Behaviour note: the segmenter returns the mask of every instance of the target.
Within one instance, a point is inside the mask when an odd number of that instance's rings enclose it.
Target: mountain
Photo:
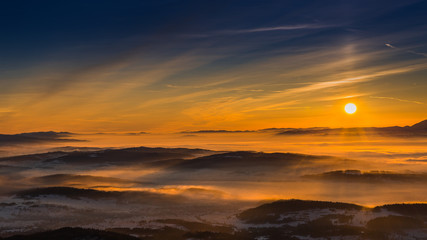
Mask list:
[[[410,127],[411,129],[418,130],[427,131],[427,119],[425,120],[415,124]]]
[[[324,180],[338,182],[358,182],[373,183],[371,182],[380,183],[400,182],[413,183],[425,183],[427,180],[427,173],[404,173],[385,171],[371,171],[363,172],[359,170],[336,170],[317,174],[307,175],[303,176],[303,178],[315,180]]]
[[[173,148],[160,148],[138,147],[133,148],[115,149],[106,149],[94,151],[74,151],[70,152],[62,151],[16,156],[0,158],[0,162],[20,162],[22,161],[43,163],[47,164],[51,163],[56,164],[83,165],[100,164],[122,165],[131,164],[150,164],[157,161],[171,160],[191,158],[207,155],[214,154],[214,151],[199,149]]]
[[[103,191],[91,189],[84,189],[69,187],[48,187],[46,188],[39,188],[29,189],[21,191],[15,193],[15,198],[27,200],[45,198],[65,197],[71,199],[77,200],[81,200],[85,199],[98,201],[99,200],[112,200],[116,201],[120,203],[124,202],[128,203],[147,204],[153,203],[160,204],[170,204],[177,203],[185,199],[181,196],[177,195],[171,196],[164,194],[146,191]]]
[[[297,212],[307,211],[322,210],[329,210],[333,211],[342,210],[361,210],[364,208],[358,205],[352,204],[335,202],[317,201],[291,200],[282,200],[271,203],[262,205],[258,207],[251,209],[246,210],[238,215],[237,217],[241,220],[246,223],[259,224],[277,224],[287,222],[290,220],[281,216],[288,215]]]
[[[51,142],[72,142],[85,141],[83,140],[69,138],[75,134],[68,132],[59,132],[49,131],[47,132],[33,132],[29,133],[11,134],[0,134],[0,146],[4,146],[24,144],[33,144]]]
[[[283,131],[278,132],[277,135],[281,136],[290,135],[315,135],[319,136],[342,135],[352,136],[369,135],[377,135],[399,137],[423,137],[427,136],[427,119],[412,126],[401,127],[397,126],[387,127],[367,127],[345,128],[303,128],[287,129]]]
[[[209,170],[218,169],[243,168],[255,168],[259,169],[264,167],[268,167],[272,168],[290,166],[297,164],[306,164],[311,163],[317,160],[326,159],[330,159],[333,157],[323,156],[319,156],[290,153],[268,153],[260,152],[240,151],[235,152],[231,152],[211,155],[187,160],[172,166],[172,168],[184,170],[185,169],[211,169]]]
[[[411,126],[407,126],[403,127],[399,126],[381,127],[363,127],[341,128],[318,127],[300,128],[271,128],[255,130],[209,130],[187,131],[180,132],[183,134],[221,134],[248,133],[270,133],[279,136],[292,136],[307,135],[324,136],[345,135],[350,136],[373,135],[377,135],[397,137],[409,137],[407,136],[423,137],[427,136],[427,119]]]

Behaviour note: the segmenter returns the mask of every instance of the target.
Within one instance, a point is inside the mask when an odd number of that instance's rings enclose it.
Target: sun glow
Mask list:
[[[356,105],[352,103],[349,103],[345,105],[345,112],[349,114],[353,114],[355,113],[357,109]]]

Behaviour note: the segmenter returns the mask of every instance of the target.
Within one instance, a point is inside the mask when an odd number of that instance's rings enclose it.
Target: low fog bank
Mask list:
[[[413,201],[427,199],[426,193],[418,189],[427,179],[427,173],[422,163],[376,162],[331,156],[290,153],[269,153],[249,151],[221,152],[199,149],[175,148],[157,148],[139,147],[135,148],[69,151],[62,151],[0,158],[1,185],[0,194],[5,195],[15,192],[33,188],[60,187],[68,187],[112,191],[146,191],[169,194],[176,194],[189,189],[200,189],[209,194],[216,192],[222,198],[257,201],[267,199],[290,198],[288,197],[333,200],[338,197],[340,201],[352,201],[356,199],[364,204],[376,204],[387,203],[394,197],[400,201]],[[380,196],[365,196],[374,188]],[[411,195],[401,195],[411,191]],[[391,189],[388,184],[394,184]],[[417,166],[418,171],[413,170]],[[202,191],[196,193],[202,195]]]
[[[227,182],[241,183],[260,182],[279,182],[294,181],[304,174],[316,173],[320,170],[326,171],[351,165],[356,166],[366,166],[357,161],[327,156],[319,156],[289,153],[268,153],[243,151],[222,153],[199,149],[191,149],[177,148],[175,149],[138,147],[140,148],[112,149],[93,151],[51,152],[43,154],[26,155],[0,158],[0,170],[4,173],[0,180],[3,185],[0,194],[29,188],[59,186],[101,189],[142,190],[160,191],[158,189],[194,186],[200,186],[207,188],[221,189],[225,186],[231,186]]]
[[[262,202],[284,199],[309,199],[355,203],[373,207],[378,205],[409,202],[424,202],[427,197],[425,190],[427,171],[411,171],[413,166],[422,166],[423,163],[387,161],[379,162],[323,155],[316,155],[293,153],[242,151],[221,152],[201,149],[132,147],[121,149],[66,148],[60,151],[0,158],[1,186],[0,209],[0,230],[5,235],[17,232],[31,232],[71,226],[103,229],[112,228],[165,227],[165,222],[159,223],[160,219],[179,219],[185,221],[238,226],[240,220],[236,219],[237,214],[245,209],[257,206]],[[407,153],[402,153],[402,157],[408,157]],[[422,153],[412,157],[423,157]]]

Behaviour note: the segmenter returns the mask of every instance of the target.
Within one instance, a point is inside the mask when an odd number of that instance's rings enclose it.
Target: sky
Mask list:
[[[294,1],[245,0],[191,1],[166,0],[144,1],[77,1],[1,1],[0,9],[0,131],[7,134],[40,131],[63,131],[80,133],[99,132],[173,132],[211,129],[248,130],[278,127],[377,127],[414,124],[427,118],[427,1],[414,0],[402,1],[351,1],[343,0],[312,1],[308,0]],[[351,115],[344,113],[344,105],[350,101],[358,106],[357,112]]]

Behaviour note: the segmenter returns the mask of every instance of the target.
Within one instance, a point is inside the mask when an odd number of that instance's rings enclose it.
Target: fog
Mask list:
[[[0,214],[0,229],[5,236],[18,232],[32,232],[68,226],[92,227],[101,229],[166,226],[155,221],[172,219],[239,226],[237,214],[246,209],[280,199],[298,199],[353,203],[371,207],[387,204],[423,202],[427,199],[425,184],[427,177],[427,164],[426,139],[422,137],[403,138],[394,136],[330,134],[326,135],[310,134],[277,134],[278,130],[251,132],[204,132],[165,134],[72,134],[73,142],[57,141],[27,142],[1,146],[0,170],[1,174],[0,204],[4,207]],[[50,213],[40,218],[41,213]]]

